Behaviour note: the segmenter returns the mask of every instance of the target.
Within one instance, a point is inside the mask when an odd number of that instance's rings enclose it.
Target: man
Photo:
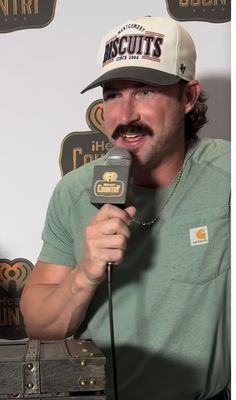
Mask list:
[[[182,26],[169,18],[145,17],[125,24],[112,31],[104,40],[102,46],[103,63],[101,76],[86,88],[83,92],[99,85],[103,87],[105,127],[111,144],[127,149],[132,155],[133,185],[126,209],[106,204],[99,210],[89,203],[94,167],[105,163],[103,159],[92,162],[66,175],[56,187],[49,205],[43,236],[44,244],[36,266],[22,296],[21,309],[24,315],[28,334],[31,338],[57,339],[76,334],[93,339],[107,356],[107,399],[113,399],[110,375],[110,339],[106,284],[107,264],[113,262],[114,286],[113,299],[115,340],[117,360],[118,392],[121,400],[163,400],[226,399],[228,395],[225,389],[229,381],[229,207],[230,185],[229,160],[229,143],[222,140],[198,139],[196,134],[206,121],[206,100],[195,77],[195,46],[190,36]]]

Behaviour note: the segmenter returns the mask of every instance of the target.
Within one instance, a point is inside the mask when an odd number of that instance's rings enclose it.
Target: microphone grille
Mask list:
[[[107,152],[106,157],[106,165],[115,166],[130,166],[132,162],[132,157],[130,153],[126,149],[119,147],[113,147]]]

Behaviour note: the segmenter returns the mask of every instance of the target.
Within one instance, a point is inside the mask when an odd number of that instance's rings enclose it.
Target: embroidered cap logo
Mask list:
[[[161,34],[157,35],[154,33],[148,32],[143,35],[126,35],[119,37],[112,38],[109,42],[106,43],[103,61],[103,66],[113,61],[121,61],[129,59],[129,60],[142,58],[143,59],[150,59],[159,62],[161,54],[161,48],[163,41],[164,35]]]

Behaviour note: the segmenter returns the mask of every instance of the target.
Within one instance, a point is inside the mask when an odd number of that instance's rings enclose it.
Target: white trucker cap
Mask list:
[[[196,52],[194,43],[188,32],[184,29],[182,25],[169,17],[151,17],[147,16],[138,19],[129,21],[111,31],[102,41],[99,51],[99,58],[102,68],[100,76],[84,89],[83,88],[82,93],[113,80],[131,80],[153,85],[170,85],[176,83],[181,79],[189,81],[195,78],[195,72]]]

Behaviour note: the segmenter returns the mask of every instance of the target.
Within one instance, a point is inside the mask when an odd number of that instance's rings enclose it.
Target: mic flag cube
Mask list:
[[[127,195],[128,186],[129,178],[129,168],[126,166],[97,166],[94,170],[94,175],[93,186],[91,194],[91,203],[96,206],[100,207],[104,204],[113,204],[121,206],[125,206]]]
[[[103,166],[96,166],[94,169],[94,173],[92,189],[91,194],[91,204],[92,204],[99,208],[104,204],[112,204],[117,205],[121,207],[125,207],[128,191],[132,158],[130,154],[127,150],[122,148],[114,147],[107,154],[107,165]]]

